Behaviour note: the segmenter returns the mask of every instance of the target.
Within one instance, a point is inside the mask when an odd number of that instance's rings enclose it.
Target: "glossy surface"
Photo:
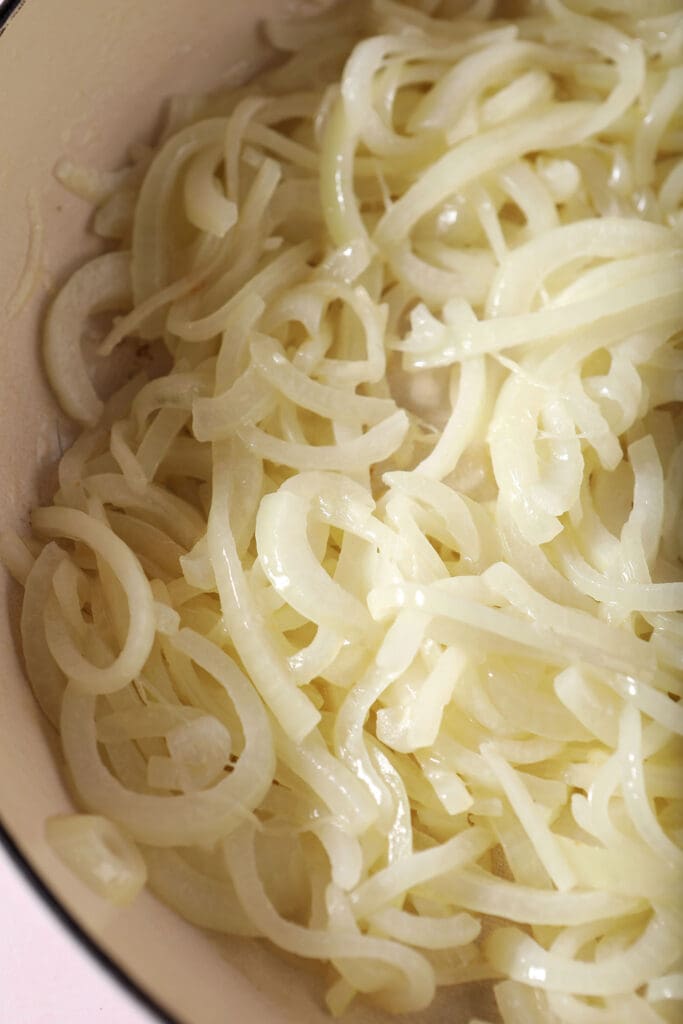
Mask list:
[[[78,0],[29,0],[12,15],[0,39],[0,96],[0,136],[4,145],[0,168],[0,222],[3,226],[3,257],[0,261],[0,526],[26,530],[28,510],[38,497],[50,494],[54,461],[70,436],[70,427],[56,411],[44,381],[38,350],[39,324],[50,296],[73,268],[97,249],[97,241],[86,233],[90,210],[85,202],[66,193],[52,176],[60,156],[106,169],[122,163],[130,142],[151,140],[164,99],[173,93],[200,90],[242,78],[258,52],[255,25],[266,13],[291,8],[277,0],[254,0],[248,5],[232,0],[201,0],[201,17],[189,16],[186,0],[119,0],[106,4]],[[275,956],[258,941],[216,941],[186,925],[145,892],[132,908],[121,910],[106,905],[71,877],[44,842],[45,817],[71,809],[67,787],[56,766],[55,737],[39,712],[24,677],[16,643],[19,589],[0,572],[0,666],[3,690],[0,723],[0,818],[25,857],[61,903],[123,971],[179,1020],[205,1024],[232,1019],[245,1023],[324,1022],[319,974]],[[457,1022],[487,1010],[463,991],[455,1012],[451,994],[444,993],[428,1019]],[[23,267],[33,271],[31,294],[21,307]],[[354,1023],[380,1019],[362,1005],[347,1018]]]

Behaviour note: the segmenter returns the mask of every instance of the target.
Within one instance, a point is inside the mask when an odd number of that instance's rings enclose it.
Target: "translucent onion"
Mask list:
[[[261,704],[246,679],[229,657],[209,642],[188,630],[182,630],[171,643],[201,664],[229,694],[242,724],[245,740],[244,749],[233,771],[211,788],[187,795],[156,796],[128,791],[105,767],[98,753],[93,697],[78,694],[72,686],[68,687],[63,701],[60,727],[68,766],[81,799],[87,806],[99,808],[141,842],[162,847],[211,842],[227,834],[241,823],[253,807],[257,806],[271,784],[274,768],[274,757],[269,723]]]
[[[226,858],[238,898],[245,912],[264,935],[281,947],[304,957],[320,958],[357,959],[359,954],[368,959],[388,963],[394,976],[392,985],[388,988],[382,987],[378,994],[381,1004],[388,1009],[400,1007],[416,1011],[424,1008],[432,999],[434,988],[433,972],[425,959],[396,943],[353,933],[309,929],[286,921],[278,916],[265,894],[256,870],[253,852],[253,832],[246,827],[235,834],[234,839],[225,844]]]
[[[571,991],[588,996],[607,996],[621,993],[626,988],[633,992],[662,969],[666,970],[677,956],[677,940],[662,918],[654,915],[642,934],[628,949],[602,961],[593,963],[570,959],[545,951],[534,940],[515,929],[500,928],[487,940],[487,953],[494,965],[517,980],[533,986],[561,992]]]
[[[672,0],[575,1],[350,0],[308,16],[265,24],[280,55],[242,87],[172,100],[157,144],[132,148],[130,165],[112,173],[60,164],[59,178],[97,204],[93,228],[116,248],[75,271],[47,310],[43,351],[49,380],[64,410],[85,429],[59,461],[53,503],[33,513],[33,536],[0,533],[0,555],[24,592],[19,625],[25,665],[35,695],[56,729],[80,816],[50,821],[47,833],[65,861],[105,898],[129,902],[143,884],[198,928],[266,939],[290,954],[327,963],[331,975],[324,1002],[336,1014],[364,995],[388,1010],[425,1016],[438,986],[491,985],[504,1024],[658,1024],[675,1011],[682,951],[678,894],[683,868],[680,770],[683,446],[680,442],[681,354],[681,18]],[[140,338],[135,361],[150,363],[110,397],[88,350],[102,314],[117,314],[96,354],[105,358],[125,337]],[[8,313],[16,313],[40,278],[42,228],[35,200],[29,195],[30,244]]]
[[[147,881],[147,872],[144,861],[136,845],[111,821],[100,815],[75,815],[52,817],[46,823],[46,837],[51,847],[71,870],[92,890],[117,906],[126,906],[134,900]]]
[[[34,510],[32,520],[34,528],[42,532],[83,542],[104,559],[111,568],[126,597],[129,628],[122,649],[111,665],[101,668],[88,661],[70,637],[59,618],[46,617],[47,640],[51,654],[66,676],[90,694],[112,692],[129,684],[141,671],[150,653],[155,633],[155,619],[152,594],[148,581],[132,551],[104,524],[78,510],[52,507]]]
[[[96,393],[79,340],[88,316],[102,312],[121,310],[131,303],[130,254],[122,252],[104,254],[87,263],[71,276],[52,304],[45,321],[43,351],[49,381],[65,412],[80,423],[91,425],[97,422],[103,412],[103,403]]]

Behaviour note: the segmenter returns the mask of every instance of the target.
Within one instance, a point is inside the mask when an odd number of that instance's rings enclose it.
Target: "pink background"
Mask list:
[[[0,845],[0,1021],[4,1024],[154,1024],[158,1020],[137,1004],[68,932],[17,869]]]

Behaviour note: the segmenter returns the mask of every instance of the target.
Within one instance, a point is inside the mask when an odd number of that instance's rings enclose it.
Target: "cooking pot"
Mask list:
[[[243,80],[268,55],[257,30],[260,19],[276,12],[287,13],[293,5],[276,0],[144,0],[28,0],[0,4],[0,432],[0,527],[27,531],[29,508],[52,494],[55,463],[73,433],[52,399],[40,364],[40,321],[54,291],[101,243],[87,230],[92,211],[88,203],[64,190],[53,174],[60,157],[103,170],[121,166],[131,143],[153,141],[165,100],[171,95],[200,91]],[[216,939],[190,926],[145,891],[132,907],[117,910],[93,894],[63,866],[46,842],[44,828],[47,817],[72,810],[68,782],[61,768],[57,737],[37,707],[24,674],[18,640],[20,588],[0,570],[0,820],[5,838],[37,890],[116,975],[156,1008],[162,1019],[198,1024],[238,1021],[242,1024],[315,1024],[330,1020],[322,1003],[323,979],[321,970],[277,954],[260,941]],[[494,1017],[482,990],[444,991],[431,1012],[418,1015],[421,1022],[466,1022],[475,1012]],[[361,1002],[348,1015],[349,1024],[387,1019]]]

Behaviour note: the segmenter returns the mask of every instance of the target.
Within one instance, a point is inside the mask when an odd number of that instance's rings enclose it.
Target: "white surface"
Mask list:
[[[0,1021],[4,1024],[133,1024],[154,1024],[155,1019],[134,1001],[72,937],[9,859],[4,849],[0,845]]]

